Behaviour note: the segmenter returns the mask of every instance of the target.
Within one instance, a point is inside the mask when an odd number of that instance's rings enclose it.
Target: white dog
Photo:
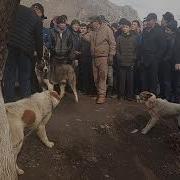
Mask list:
[[[151,117],[151,118],[146,126],[142,131],[142,134],[147,134],[155,125],[161,118],[175,117],[177,118],[179,127],[180,127],[180,104],[171,103],[166,100],[164,100],[160,98],[156,98],[156,96],[152,93],[146,91],[141,93],[140,93],[139,97],[139,101],[140,103],[144,103]]]
[[[10,127],[12,138],[13,147],[14,151],[15,161],[17,160],[17,157],[21,149],[23,143],[24,137],[24,129],[25,127],[29,127],[37,130],[37,134],[41,140],[47,147],[52,148],[54,145],[54,143],[49,141],[47,136],[46,133],[45,127],[47,123],[51,117],[53,111],[59,103],[61,99],[60,98],[60,97],[56,92],[52,91],[43,91],[45,92],[35,94],[30,97],[16,102],[10,103],[5,104],[5,106]],[[23,174],[24,172],[23,170],[19,169],[17,165],[16,166],[18,174]]]

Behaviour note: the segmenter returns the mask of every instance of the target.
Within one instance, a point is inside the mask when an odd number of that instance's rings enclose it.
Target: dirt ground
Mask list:
[[[96,105],[93,99],[85,96],[81,96],[79,104],[74,103],[73,98],[68,94],[59,106],[54,114],[47,127],[49,139],[55,142],[55,146],[51,149],[44,146],[36,136],[35,133],[26,139],[21,153],[19,157],[19,166],[25,170],[25,174],[18,179],[23,180],[107,180],[180,180],[180,162],[179,153],[171,149],[171,141],[169,141],[170,134],[178,132],[177,126],[175,120],[171,120],[170,122],[164,121],[159,124],[147,135],[143,135],[139,132],[134,134],[130,133],[135,129],[142,129],[148,120],[149,116],[141,106],[133,102],[123,102],[113,99],[109,99],[106,105]]]

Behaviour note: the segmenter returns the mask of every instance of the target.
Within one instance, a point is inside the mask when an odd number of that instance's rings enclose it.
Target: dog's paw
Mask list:
[[[47,147],[52,148],[54,146],[54,142],[47,142],[46,145]]]
[[[149,132],[145,129],[144,129],[140,132],[145,135]]]
[[[24,173],[25,172],[21,169],[17,167],[16,166],[18,176],[19,175],[23,175]]]

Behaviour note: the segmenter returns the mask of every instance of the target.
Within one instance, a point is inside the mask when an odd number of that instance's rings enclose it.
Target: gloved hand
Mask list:
[[[180,64],[175,64],[175,69],[176,71],[180,71]]]
[[[114,56],[113,55],[109,55],[108,60],[108,65],[111,66],[113,65]]]

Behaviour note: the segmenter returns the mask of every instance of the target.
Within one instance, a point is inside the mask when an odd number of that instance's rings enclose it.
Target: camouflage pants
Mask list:
[[[94,79],[97,90],[98,95],[101,95],[106,96],[107,86],[106,84],[108,72],[108,61],[107,63],[108,58],[106,57],[101,57],[93,59],[93,71]]]

